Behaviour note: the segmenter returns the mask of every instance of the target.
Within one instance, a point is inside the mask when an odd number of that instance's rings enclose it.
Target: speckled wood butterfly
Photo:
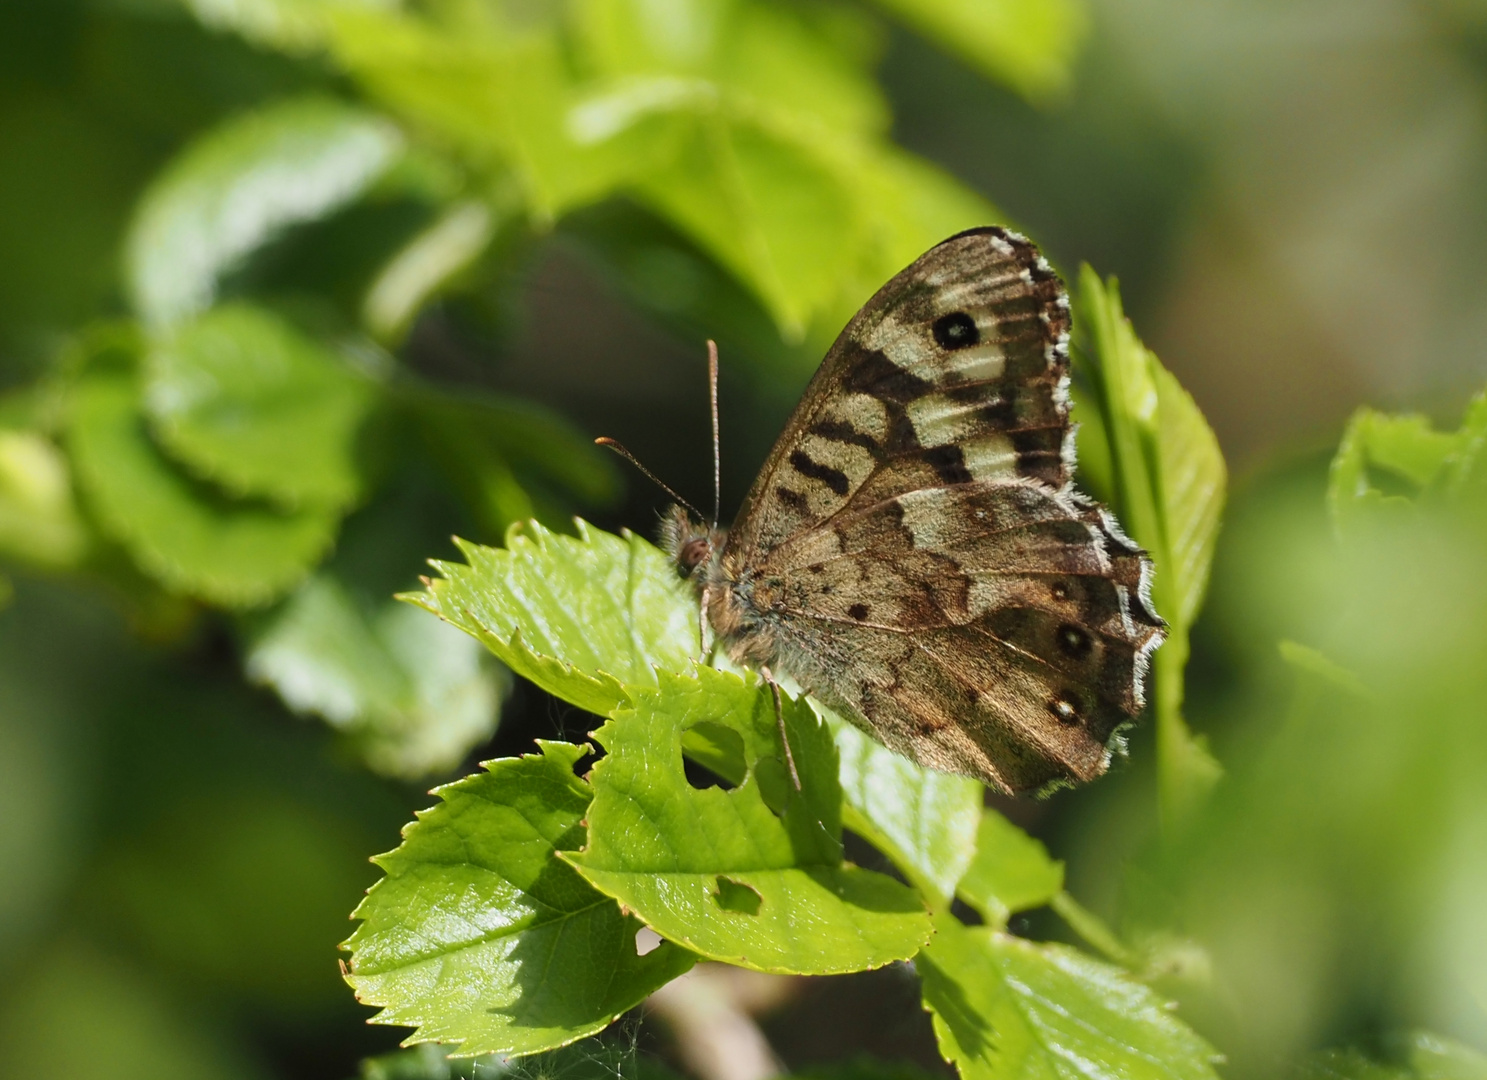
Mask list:
[[[786,673],[817,698],[897,751],[924,765],[972,776],[1011,793],[1093,778],[1106,770],[1117,729],[1140,713],[1146,661],[1165,633],[1149,599],[1150,562],[1108,512],[1073,489],[1074,432],[1068,418],[1069,304],[1063,285],[1030,241],[1000,227],[982,227],[958,234],[933,248],[886,284],[853,318],[827,354],[754,484],[731,531],[701,525],[679,507],[668,514],[663,541],[699,590],[707,620],[733,660]]]

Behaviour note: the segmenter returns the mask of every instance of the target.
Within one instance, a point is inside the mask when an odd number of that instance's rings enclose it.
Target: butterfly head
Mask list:
[[[690,579],[699,568],[708,566],[721,548],[725,534],[722,530],[699,523],[682,505],[672,505],[664,516],[661,529],[661,543],[663,548],[674,560],[680,575]]]

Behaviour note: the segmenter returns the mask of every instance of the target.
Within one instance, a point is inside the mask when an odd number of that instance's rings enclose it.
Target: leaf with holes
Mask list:
[[[838,761],[829,731],[802,700],[785,700],[784,721],[801,787],[795,788],[780,740],[771,695],[755,680],[701,668],[692,677],[661,672],[658,688],[630,688],[631,704],[620,707],[595,735],[608,752],[592,771],[595,800],[588,813],[589,839],[581,853],[565,855],[592,884],[638,914],[660,934],[712,959],[770,972],[824,974],[870,969],[913,956],[932,931],[917,894],[888,877],[842,863]],[[699,730],[715,756],[741,758],[744,766],[717,770],[744,776],[734,789],[693,787],[683,767],[683,738]]]
[[[458,1042],[460,1054],[527,1054],[563,1045],[597,1031],[693,964],[695,956],[668,942],[639,956],[636,935],[641,926],[553,854],[578,848],[584,841],[583,817],[592,792],[572,771],[586,750],[570,744],[543,742],[540,754],[486,762],[484,772],[435,790],[443,801],[405,828],[401,847],[374,860],[386,873],[353,913],[362,923],[345,945],[352,954],[347,979],[363,1003],[382,1007],[373,1022],[417,1027],[407,1042]]]
[[[656,685],[655,667],[673,671],[689,669],[700,652],[696,608],[667,558],[652,545],[634,535],[615,536],[578,521],[578,537],[563,536],[532,522],[510,531],[504,550],[458,541],[467,564],[433,562],[441,577],[429,583],[426,591],[404,596],[477,638],[511,668],[558,697],[603,716],[626,699],[623,684]]]
[[[1119,970],[1065,946],[1033,943],[987,927],[968,929],[948,915],[936,919],[937,936],[915,961],[922,979],[924,1004],[931,1013],[941,1053],[957,1066],[963,1080],[1215,1080],[1213,1048],[1178,1019],[1154,991]]]

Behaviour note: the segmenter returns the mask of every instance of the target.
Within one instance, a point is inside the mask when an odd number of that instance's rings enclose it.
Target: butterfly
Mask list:
[[[727,532],[674,506],[664,520],[662,543],[697,589],[716,640],[734,661],[788,675],[807,692],[896,751],[925,766],[975,778],[1015,794],[1095,777],[1107,769],[1119,730],[1142,711],[1144,671],[1165,630],[1150,601],[1151,562],[1108,512],[1073,488],[1074,431],[1069,419],[1069,301],[1062,283],[1032,243],[1010,230],[984,226],[957,234],[934,247],[884,285],[850,321],[823,360]]]

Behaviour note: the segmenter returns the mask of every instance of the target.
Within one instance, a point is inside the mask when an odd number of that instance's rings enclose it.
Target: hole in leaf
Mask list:
[[[951,911],[961,922],[969,926],[979,926],[984,925],[986,921],[979,912],[957,897],[952,900]]]
[[[731,791],[746,778],[748,766],[743,738],[736,730],[713,721],[702,721],[682,732],[681,743],[686,777],[692,788],[701,789],[716,786]]]
[[[635,939],[635,947],[637,956],[644,956],[653,951],[660,946],[663,940],[660,935],[649,927],[643,926],[637,931]]]
[[[717,890],[715,897],[718,906],[726,911],[750,915],[756,915],[762,902],[762,896],[750,886],[719,875],[716,880]]]

